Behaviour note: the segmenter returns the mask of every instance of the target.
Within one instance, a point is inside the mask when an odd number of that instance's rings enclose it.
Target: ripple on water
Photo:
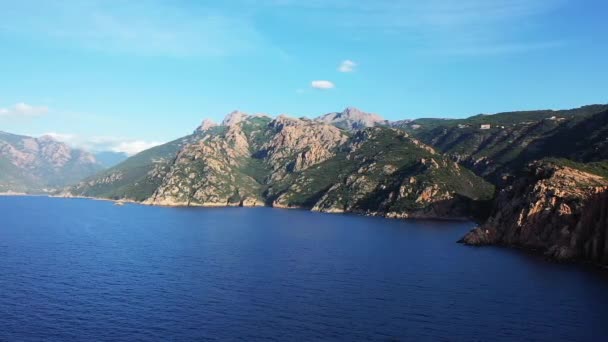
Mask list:
[[[0,231],[0,340],[126,340],[195,340],[206,339],[279,340],[491,340],[600,340],[608,335],[608,327],[603,323],[608,315],[608,280],[605,273],[580,266],[553,263],[523,253],[499,248],[470,248],[454,243],[473,224],[458,222],[409,221],[261,208],[252,209],[224,208],[162,208],[127,205],[118,207],[106,202],[69,199],[13,197],[0,199],[1,224]]]

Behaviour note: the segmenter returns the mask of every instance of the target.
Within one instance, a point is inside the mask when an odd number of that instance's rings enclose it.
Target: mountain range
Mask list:
[[[472,215],[474,208],[491,199],[494,191],[493,185],[402,130],[390,127],[386,121],[348,107],[341,115],[330,114],[316,119],[248,115],[240,112],[230,113],[218,126],[206,120],[191,135],[141,153],[93,178],[86,180],[68,191],[73,195],[133,200],[155,205],[244,206],[268,205],[287,208],[305,208],[328,212],[354,212],[395,217],[466,218]]]
[[[190,134],[171,142],[144,151],[91,176],[85,177],[102,168],[92,155],[76,150],[60,153],[49,160],[62,160],[62,165],[44,162],[47,152],[35,153],[34,140],[41,151],[62,150],[41,147],[50,144],[61,144],[45,138],[36,139],[2,134],[0,168],[15,172],[3,172],[5,188],[34,181],[17,177],[19,168],[29,167],[37,177],[37,188],[67,184],[78,179],[87,178],[61,191],[63,196],[80,196],[134,201],[152,205],[181,206],[270,206],[282,208],[302,208],[324,212],[349,212],[398,218],[473,219],[481,224],[460,241],[471,245],[498,244],[534,250],[559,259],[581,259],[603,264],[608,263],[608,105],[591,105],[569,110],[525,111],[473,116],[465,119],[425,119],[388,121],[379,116],[350,107],[341,112],[330,113],[313,119],[232,112],[219,124],[206,119]],[[13,150],[34,153],[41,161],[30,167]],[[71,177],[56,178],[63,170]]]

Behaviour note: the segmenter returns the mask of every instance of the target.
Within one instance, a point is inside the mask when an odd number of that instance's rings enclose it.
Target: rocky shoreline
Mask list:
[[[518,248],[543,254],[552,259],[564,261],[571,260],[581,260],[604,265],[608,264],[608,182],[604,178],[568,167],[538,162],[532,164],[527,174],[502,191],[497,198],[495,208],[487,222],[469,232],[459,242],[472,246],[499,245]]]
[[[380,217],[391,219],[433,220],[444,221],[460,221],[458,222],[468,221],[475,222],[475,219],[471,217],[461,217],[457,216],[453,217],[427,215],[415,212],[411,213],[403,213],[390,212],[386,213],[380,212],[374,212],[357,210],[353,211],[332,209],[324,210],[315,210],[314,208],[299,206],[291,206],[276,204],[268,205],[260,202],[232,203],[193,203],[170,201],[157,202],[149,201],[138,201],[130,199],[111,199],[98,197],[80,196],[65,194],[60,195],[39,195],[42,196],[60,198],[88,199],[90,200],[107,201],[117,203],[126,203],[150,206],[173,208],[191,207],[192,208],[222,208],[239,207],[248,208],[263,207],[279,209],[296,210],[304,210],[328,214],[352,214],[361,216]],[[22,196],[32,196],[26,194]]]

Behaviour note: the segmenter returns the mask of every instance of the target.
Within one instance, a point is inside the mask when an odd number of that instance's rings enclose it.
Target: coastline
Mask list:
[[[172,201],[154,202],[148,200],[142,201],[138,201],[131,199],[113,199],[100,197],[60,194],[38,194],[16,193],[0,193],[0,196],[29,197],[42,197],[72,199],[82,199],[112,202],[119,205],[126,204],[134,204],[154,207],[177,208],[239,208],[237,207],[250,208],[263,207],[276,209],[289,210],[303,210],[320,213],[329,214],[342,214],[373,217],[378,217],[397,220],[427,220],[438,221],[469,222],[478,223],[473,218],[459,217],[442,217],[426,215],[422,215],[414,213],[403,213],[397,214],[394,212],[381,213],[383,212],[356,211],[334,210],[336,209],[324,210],[320,210],[313,208],[299,206],[267,205],[258,201],[232,204],[228,203],[217,203],[213,202],[199,203],[176,202]]]

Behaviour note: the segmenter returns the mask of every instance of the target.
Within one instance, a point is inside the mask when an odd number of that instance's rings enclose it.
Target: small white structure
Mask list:
[[[480,129],[484,130],[491,129],[491,125],[489,124],[481,124],[480,127]]]

